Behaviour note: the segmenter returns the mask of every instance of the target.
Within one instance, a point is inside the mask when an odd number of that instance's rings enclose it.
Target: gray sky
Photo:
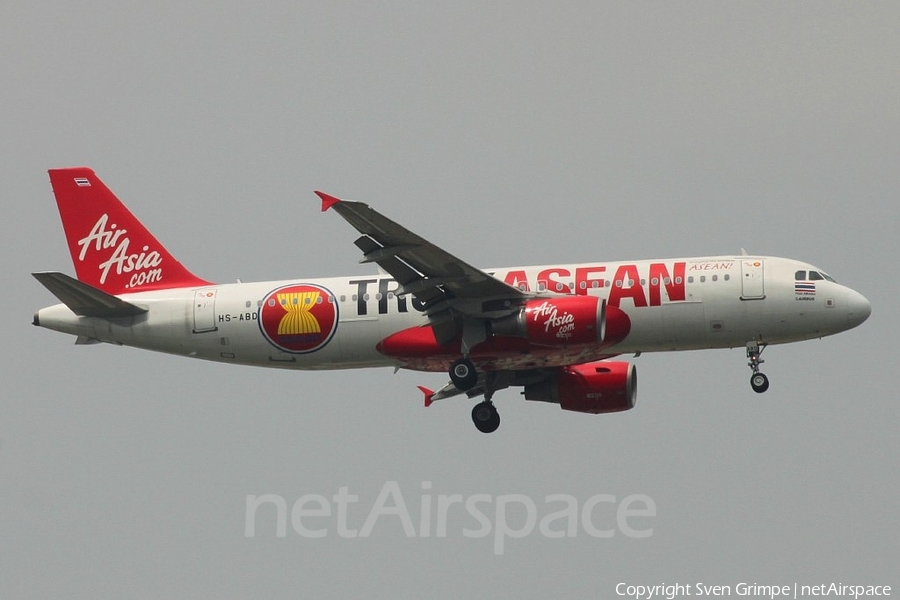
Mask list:
[[[616,583],[890,584],[898,590],[898,408],[893,361],[900,332],[896,316],[900,154],[900,6],[896,3],[454,3],[438,8],[402,3],[12,2],[0,22],[0,145],[6,170],[0,259],[11,305],[2,322],[0,421],[0,597],[393,596],[613,597]],[[71,338],[30,326],[32,311],[56,301],[28,273],[42,269],[73,272],[45,169],[89,164],[181,261],[203,278],[224,282],[363,273],[353,230],[335,215],[321,215],[313,188],[364,201],[472,264],[488,266],[736,253],[740,249],[810,261],[870,298],[874,314],[862,327],[833,338],[770,348],[764,356],[772,387],[763,397],[750,391],[743,349],[641,356],[638,407],[611,417],[570,414],[504,390],[495,397],[504,425],[489,437],[474,430],[465,399],[423,408],[416,384],[441,387],[443,375],[377,370],[311,373],[233,367],[109,346],[75,347]],[[539,518],[560,508],[544,504],[545,496],[648,495],[656,505],[652,537],[595,539],[579,526],[576,537],[506,539],[503,555],[494,554],[494,537],[466,538],[479,524],[462,510],[451,513],[446,538],[407,538],[397,517],[382,516],[369,538],[342,539],[332,518],[311,521],[330,528],[325,538],[276,537],[274,509],[260,509],[255,537],[244,537],[246,496],[278,494],[290,505],[306,493],[331,497],[344,487],[361,498],[347,517],[359,529],[386,482],[396,481],[417,525],[421,495],[523,494],[536,502]],[[525,512],[509,512],[512,526],[522,525]],[[598,525],[615,519],[598,508]]]

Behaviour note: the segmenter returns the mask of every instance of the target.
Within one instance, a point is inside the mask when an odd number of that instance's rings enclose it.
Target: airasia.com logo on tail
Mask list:
[[[162,277],[162,258],[156,250],[150,251],[148,246],[143,246],[140,253],[129,253],[130,240],[125,229],[117,229],[116,223],[108,224],[108,214],[102,214],[87,236],[78,241],[79,250],[78,261],[83,262],[92,248],[95,252],[113,250],[108,259],[98,264],[100,272],[99,284],[105,284],[111,270],[117,275],[133,273],[126,288],[131,288],[160,281]]]
[[[309,284],[295,284],[276,289],[268,294],[259,310],[259,326],[264,336],[275,346],[289,353],[309,353],[320,349],[330,341],[337,327],[338,317],[337,305],[331,292],[320,286]]]

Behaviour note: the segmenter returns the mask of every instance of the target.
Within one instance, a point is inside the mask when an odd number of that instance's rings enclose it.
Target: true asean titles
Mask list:
[[[597,265],[569,267],[549,267],[538,272],[536,277],[530,278],[525,270],[509,270],[503,277],[504,282],[525,291],[542,291],[570,293],[577,295],[587,295],[593,289],[609,288],[608,304],[619,307],[624,301],[630,301],[636,307],[659,306],[663,304],[664,293],[668,302],[677,302],[686,300],[685,282],[688,263],[683,260],[671,263],[657,262],[648,264],[626,263],[615,265]],[[690,270],[725,270],[733,268],[734,260],[729,263],[721,262],[691,263]]]
[[[687,271],[730,271],[736,267],[736,261],[700,262],[636,263],[545,268],[529,277],[527,271],[514,269],[503,273],[492,273],[508,284],[526,291],[564,291],[578,295],[587,295],[593,290],[608,288],[608,305],[617,307],[626,302],[639,307],[661,306],[665,302],[680,302],[686,299],[685,283]],[[312,352],[324,346],[333,335],[338,323],[336,298],[327,289],[311,284],[295,284],[269,293],[263,301],[258,317],[260,329],[271,343],[283,350],[296,353]],[[415,297],[399,296],[394,293],[398,285],[392,278],[350,279],[348,283],[354,291],[350,300],[355,306],[355,315],[387,314],[391,305],[398,312],[422,311],[424,307]],[[569,332],[571,316],[554,310],[555,306],[547,305],[543,311],[535,311],[531,318],[543,317],[542,324],[565,338]]]
[[[686,273],[693,271],[712,271],[727,272],[736,268],[736,261],[696,262],[677,261],[669,263],[627,263],[611,265],[603,265],[546,267],[536,273],[520,269],[488,272],[506,283],[521,290],[580,295],[588,295],[605,288],[609,289],[607,301],[609,305],[617,307],[631,303],[636,307],[650,307],[686,300]],[[407,313],[411,310],[422,311],[425,307],[414,297],[394,295],[398,286],[392,278],[349,279],[356,315],[387,314],[391,303],[395,304],[397,313]]]

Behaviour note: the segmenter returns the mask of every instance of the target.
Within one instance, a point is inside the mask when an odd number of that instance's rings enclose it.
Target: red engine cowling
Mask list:
[[[596,414],[629,410],[635,406],[637,382],[636,370],[633,364],[620,361],[602,361],[558,368],[553,375],[542,381],[524,386],[525,399],[557,403],[565,410]]]
[[[496,335],[524,338],[534,343],[546,345],[564,345],[597,344],[604,340],[606,323],[606,301],[593,296],[561,296],[551,298],[530,300],[516,313],[491,322],[492,331]]]

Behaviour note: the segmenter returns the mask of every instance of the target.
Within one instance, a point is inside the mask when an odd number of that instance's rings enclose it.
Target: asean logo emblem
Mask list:
[[[278,288],[267,295],[259,309],[259,325],[262,333],[273,345],[287,352],[294,353],[309,353],[319,350],[329,342],[336,331],[338,320],[338,309],[333,294],[325,288],[310,284],[299,284]]]

